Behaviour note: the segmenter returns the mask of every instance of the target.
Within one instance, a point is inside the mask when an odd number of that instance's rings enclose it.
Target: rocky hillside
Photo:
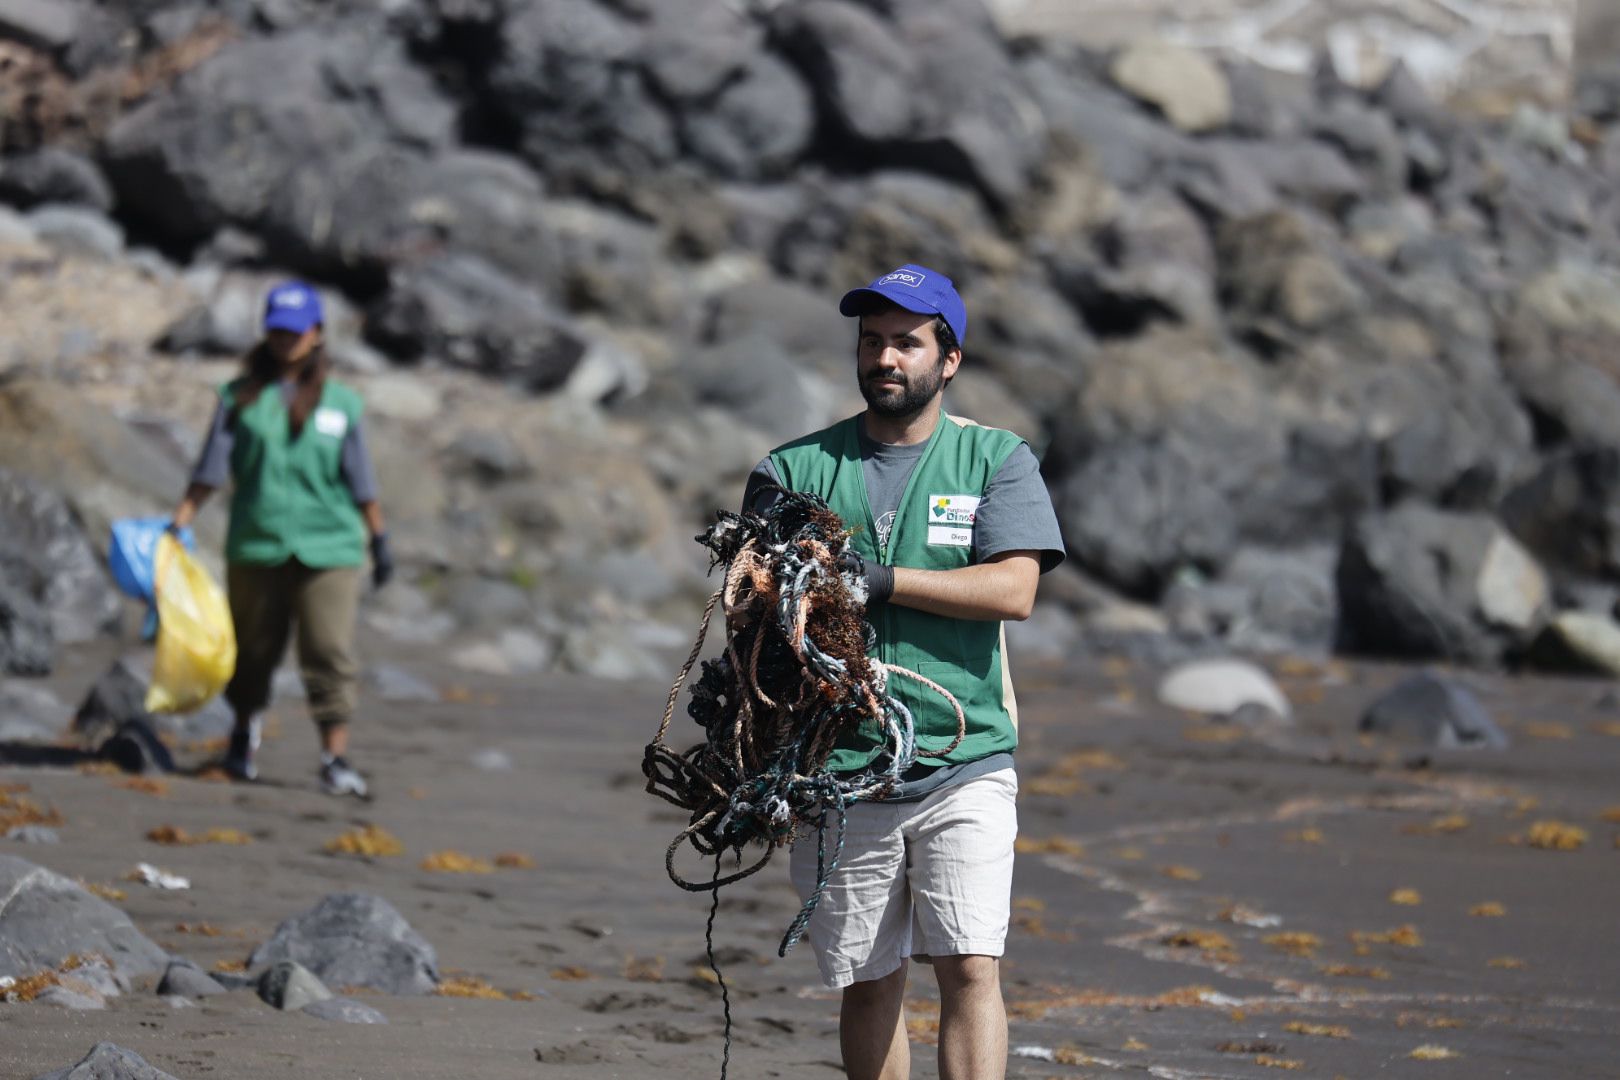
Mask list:
[[[1157,34],[1283,73],[1307,74],[1321,53],[1330,54],[1340,75],[1356,85],[1370,86],[1385,77],[1391,64],[1402,61],[1432,92],[1469,111],[1512,110],[1513,102],[1527,98],[1548,104],[1568,101],[1573,67],[1612,53],[1612,39],[1594,56],[1586,48],[1594,43],[1593,30],[1611,5],[1602,0],[1300,0],[989,0],[1001,26],[1012,32],[1057,35],[1101,47],[1119,46],[1141,36]],[[1577,60],[1577,36],[1586,55]]]
[[[1602,113],[1577,128],[1531,107],[1493,125],[1448,115],[1402,67],[1372,88],[1352,87],[1325,65],[1298,91],[1280,91],[1253,68],[1150,42],[1106,51],[999,32],[980,0],[820,0],[723,4],[705,0],[0,1],[0,311],[0,469],[36,502],[54,493],[96,544],[110,516],[172,505],[220,380],[249,341],[265,283],[297,271],[341,298],[331,327],[344,368],[368,396],[387,504],[408,572],[367,614],[374,627],[414,641],[444,641],[467,666],[524,672],[558,664],[611,676],[665,673],[659,650],[683,644],[706,586],[694,534],[771,444],[854,409],[850,329],[833,308],[841,290],[905,259],[945,268],[964,288],[973,322],[952,409],[1026,434],[1042,453],[1073,557],[1020,637],[1024,649],[1064,653],[1084,646],[1342,650],[1475,661],[1619,664],[1610,609],[1620,577],[1620,199],[1620,135]],[[10,627],[46,623],[53,569],[11,517],[0,523]]]

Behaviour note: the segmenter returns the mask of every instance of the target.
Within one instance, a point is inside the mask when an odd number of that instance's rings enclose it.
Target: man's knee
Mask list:
[[[999,991],[999,958],[985,955],[959,955],[955,956],[937,956],[933,958],[933,964],[942,996]]]
[[[844,1002],[869,1007],[897,1000],[903,997],[907,976],[907,962],[903,960],[895,971],[879,978],[851,983],[843,990]]]

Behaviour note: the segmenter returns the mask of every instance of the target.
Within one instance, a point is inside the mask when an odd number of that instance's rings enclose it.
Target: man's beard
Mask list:
[[[916,415],[939,393],[943,385],[943,360],[931,370],[912,379],[900,372],[875,373],[860,381],[859,388],[869,408],[878,415],[888,419],[902,419]],[[897,388],[874,389],[872,382],[879,379],[893,380],[900,383]]]

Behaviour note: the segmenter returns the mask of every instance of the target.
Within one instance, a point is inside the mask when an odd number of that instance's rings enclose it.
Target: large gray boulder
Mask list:
[[[103,561],[89,541],[77,514],[61,496],[18,474],[0,468],[0,577],[29,593],[48,612],[54,640],[63,643],[85,643],[117,627],[123,605]]]
[[[921,98],[916,88],[925,77],[921,58],[906,48],[893,25],[867,7],[839,0],[815,0],[781,7],[772,22],[774,43],[796,64],[816,93],[817,107],[824,121],[847,139],[868,143],[902,141],[915,130]]]
[[[349,893],[328,895],[313,908],[282,923],[269,940],[254,950],[248,965],[253,968],[290,960],[302,965],[324,982],[338,987],[363,986],[391,994],[423,994],[431,992],[440,980],[434,948],[415,932],[391,904],[375,895]]]
[[[1359,720],[1360,731],[1443,748],[1505,748],[1510,742],[1473,692],[1459,683],[1436,674],[1427,672],[1405,679],[1372,701]]]
[[[1211,57],[1190,48],[1159,40],[1143,40],[1125,48],[1115,58],[1110,69],[1111,76],[1121,88],[1160,110],[1175,127],[1191,134],[1225,126],[1232,117],[1231,91],[1225,74]]]
[[[45,968],[55,968],[72,955],[98,954],[106,957],[121,975],[129,977],[162,972],[168,960],[167,954],[139,931],[122,911],[54,872],[17,857],[0,854],[0,921],[0,974],[23,978]]]
[[[1242,652],[1326,655],[1332,648],[1338,623],[1334,573],[1338,547],[1325,542],[1283,549],[1246,545],[1237,551],[1218,577],[1211,579],[1189,574],[1175,580],[1160,604],[1178,635],[1194,640],[1215,640]]]
[[[17,742],[54,743],[61,737],[71,718],[70,710],[47,689],[15,680],[0,679],[0,743]]]
[[[73,728],[87,743],[98,743],[112,734],[125,723],[133,720],[153,724],[156,720],[143,706],[148,687],[147,678],[137,670],[137,663],[130,658],[121,658],[113,663],[90,688],[74,717]]]
[[[815,115],[810,91],[789,64],[768,52],[751,54],[739,74],[718,91],[709,105],[682,110],[679,121],[683,141],[699,159],[724,178],[746,180],[770,179],[783,175],[809,147],[814,131]]]
[[[1281,492],[1277,480],[1290,474],[1291,441],[1287,428],[1266,395],[1253,359],[1195,333],[1163,331],[1109,346],[1094,359],[1087,383],[1057,427],[1045,467],[1069,550],[1080,564],[1106,582],[1133,595],[1158,596],[1179,569],[1190,566],[1208,574],[1224,564],[1244,536],[1295,541],[1312,530],[1329,528],[1345,513],[1337,480],[1314,483],[1311,491]],[[1339,466],[1324,458],[1317,466],[1328,475]]]
[[[555,257],[542,229],[544,214],[540,181],[518,159],[486,151],[457,149],[429,155],[414,147],[361,144],[336,152],[327,169],[299,173],[277,188],[264,207],[264,231],[269,249],[283,260],[331,273],[377,273],[397,264],[409,264],[447,248],[480,256],[509,273],[541,279]]]
[[[1012,206],[1026,190],[1046,147],[1046,124],[999,41],[983,19],[964,19],[959,12],[919,6],[885,19],[874,8],[835,0],[779,7],[771,19],[772,42],[790,59],[813,90],[822,131],[833,141],[823,152],[842,161],[891,161],[898,167],[924,167],[936,175],[977,188],[999,205]]]
[[[1067,549],[1078,564],[1108,584],[1135,596],[1156,597],[1180,568],[1217,569],[1239,544],[1238,522],[1232,502],[1212,483],[1204,464],[1210,460],[1200,447],[1172,434],[1161,439],[1134,439],[1100,444],[1058,482],[1052,491]]]
[[[1571,449],[1547,455],[1534,475],[1512,489],[1502,501],[1499,512],[1505,526],[1554,572],[1581,578],[1613,577],[1620,574],[1620,449],[1604,447],[1592,449]]]
[[[193,998],[211,996],[227,992],[225,986],[190,960],[178,957],[170,961],[155,991],[160,995]]]
[[[374,344],[408,361],[431,356],[455,367],[511,381],[533,391],[547,391],[563,384],[588,350],[589,343],[580,330],[518,282],[481,260],[468,255],[445,256],[398,275],[391,291],[372,309],[367,322],[367,336]]]
[[[1340,645],[1351,651],[1375,655],[1446,659],[1468,663],[1497,663],[1529,644],[1547,621],[1550,596],[1547,576],[1526,550],[1489,516],[1444,511],[1410,501],[1389,512],[1370,515],[1357,522],[1342,546],[1336,576],[1341,612]]]
[[[44,203],[69,204],[89,207],[102,213],[111,212],[114,202],[113,192],[105,177],[93,161],[81,154],[61,147],[47,146],[34,151],[0,161],[0,199],[26,209]]]
[[[300,1010],[311,1004],[331,999],[333,994],[311,971],[295,961],[281,961],[274,964],[260,976],[256,989],[261,1000],[279,1010],[287,1011]]]
[[[680,147],[673,117],[642,76],[641,59],[648,28],[610,6],[589,0],[556,0],[543,4],[507,5],[498,31],[500,48],[484,76],[490,108],[516,130],[522,154],[563,192],[619,189],[674,160]]]
[[[308,26],[269,38],[250,38],[227,46],[183,75],[169,92],[156,95],[120,119],[106,137],[104,161],[124,212],[174,243],[200,242],[226,223],[255,226],[289,183],[316,181],[335,199],[350,180],[338,167],[353,162],[356,149],[406,146],[430,150],[450,143],[457,122],[454,107],[439,95],[430,77],[406,58],[402,43],[362,21],[351,24]]]
[[[1568,258],[1545,269],[1516,290],[1503,321],[1503,365],[1515,388],[1549,428],[1578,448],[1620,446],[1620,294],[1620,275],[1610,268]]]
[[[0,564],[0,674],[35,676],[49,674],[52,668],[55,643],[48,613],[29,593],[9,582],[3,568]]]
[[[1022,83],[1040,111],[1050,131],[1064,141],[1076,144],[1085,158],[1101,176],[1122,189],[1138,190],[1160,177],[1167,164],[1179,157],[1197,154],[1197,143],[1148,115],[1133,98],[1115,88],[1077,74],[1077,69],[1083,70],[1084,58],[1034,51],[1017,63]]]
[[[109,1042],[100,1042],[76,1065],[37,1076],[33,1080],[177,1080],[174,1076],[151,1065],[138,1054]]]

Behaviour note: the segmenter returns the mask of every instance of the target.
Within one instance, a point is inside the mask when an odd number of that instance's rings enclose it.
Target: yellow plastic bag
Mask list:
[[[232,620],[224,591],[174,537],[166,533],[159,539],[155,555],[154,583],[159,622],[152,679],[145,700],[145,709],[155,713],[178,713],[196,710],[218,694],[234,674],[237,652]]]

